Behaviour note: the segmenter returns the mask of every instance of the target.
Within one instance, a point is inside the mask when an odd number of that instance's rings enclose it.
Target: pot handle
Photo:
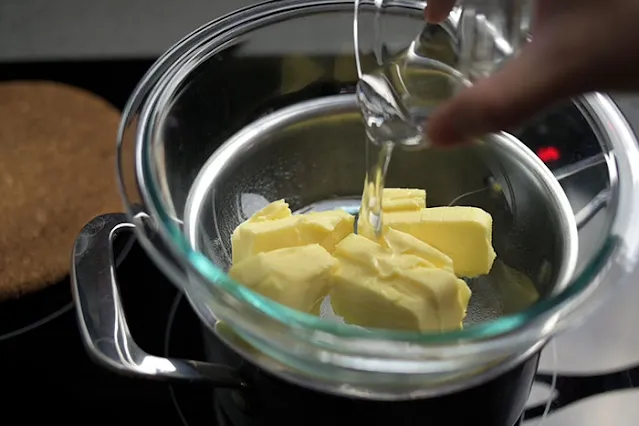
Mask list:
[[[120,232],[133,229],[135,225],[129,222],[125,214],[107,214],[95,218],[82,229],[74,244],[71,269],[71,282],[73,296],[77,312],[81,336],[90,355],[99,363],[113,371],[120,374],[159,380],[172,380],[192,382],[206,382],[218,387],[237,388],[245,386],[237,371],[228,366],[212,364],[188,360],[160,357],[148,354],[137,345],[129,331],[120,298],[116,280],[113,247],[113,241]]]

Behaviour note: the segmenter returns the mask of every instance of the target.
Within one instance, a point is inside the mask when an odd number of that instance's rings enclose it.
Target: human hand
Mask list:
[[[639,90],[639,0],[536,0],[532,31],[533,40],[524,47],[519,56],[510,60],[499,72],[478,82],[439,108],[430,119],[427,132],[430,139],[436,144],[447,145],[464,142],[487,133],[508,129],[521,124],[533,115],[557,102],[579,94],[595,91],[628,91]],[[429,22],[437,23],[446,19],[456,0],[429,0],[424,16]]]

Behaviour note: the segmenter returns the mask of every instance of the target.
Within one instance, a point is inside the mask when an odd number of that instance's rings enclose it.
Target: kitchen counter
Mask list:
[[[67,59],[73,60],[119,58],[155,57],[185,34],[215,17],[252,2],[248,0],[134,0],[93,0],[3,0],[0,4],[0,62],[25,62]],[[607,304],[578,329],[565,333],[556,339],[557,370],[561,374],[587,374],[604,373],[639,364],[639,334],[634,327],[639,321],[639,273],[637,278],[610,299]],[[593,397],[554,413],[544,422],[546,426],[574,425],[585,426],[599,426],[606,424],[618,426],[635,425],[639,418],[639,390],[627,390]],[[635,129],[639,131],[639,97],[631,96],[614,97]],[[554,363],[551,351],[547,350],[542,358],[541,371],[552,371]],[[272,40],[273,45],[277,46],[277,40]]]

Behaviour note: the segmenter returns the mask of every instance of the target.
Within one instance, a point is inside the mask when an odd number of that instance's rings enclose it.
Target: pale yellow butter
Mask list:
[[[426,191],[419,189],[395,188],[384,188],[382,198],[382,204],[383,214],[394,213],[398,214],[403,213],[410,214],[419,212],[421,209],[426,207]],[[365,235],[373,235],[373,230],[369,223],[360,216],[358,220],[358,233]]]
[[[363,265],[347,261],[341,261],[338,271],[335,275],[333,286],[330,293],[332,307],[336,314],[344,318],[347,323],[374,328],[403,330],[407,331],[423,330],[439,324],[436,307],[430,297],[416,296],[409,295],[394,286],[395,280],[385,280],[375,275],[370,269]]]
[[[438,326],[423,324],[421,330],[443,331],[447,331],[461,328],[462,322],[465,317],[468,304],[471,292],[467,284],[462,280],[456,277],[452,272],[439,269],[432,269],[420,268],[405,271],[403,275],[409,280],[411,285],[410,289],[417,294],[424,294],[423,289],[428,289],[428,296],[433,299],[437,308],[438,320]]]
[[[336,314],[344,318],[347,322],[361,326],[391,329],[427,331],[443,331],[459,328],[464,317],[470,296],[470,290],[466,284],[449,271],[434,268],[432,264],[419,256],[395,253],[364,237],[353,234],[338,243],[333,254],[340,263],[335,272],[333,285],[330,293],[332,306]]]
[[[421,218],[421,209],[416,210],[409,210],[389,212],[383,211],[382,221],[383,225],[382,232],[386,233],[389,228],[395,228],[404,232],[409,233],[406,229],[409,224],[415,224],[420,222]],[[357,233],[370,239],[377,241],[377,237],[373,228],[368,221],[365,220],[360,216],[358,220],[357,229]],[[402,224],[402,228],[394,226],[397,224]]]
[[[302,239],[311,242],[317,242],[330,252],[334,250],[336,244],[343,240],[347,236],[353,233],[354,229],[354,216],[342,210],[332,210],[334,211],[314,212],[296,216],[300,219],[300,224],[302,231],[309,233]]]
[[[412,269],[420,267],[434,268],[433,264],[421,257],[409,254],[403,255],[394,253],[371,240],[355,234],[352,234],[348,236],[337,245],[333,254],[339,258],[346,259],[365,265],[381,277],[389,277],[397,274],[404,270]]]
[[[454,207],[443,207],[425,208],[418,211],[403,211],[386,213],[383,217],[383,234],[391,228],[411,235],[435,248],[452,259],[455,273],[459,276],[472,277],[487,274],[490,270],[496,255],[492,246],[492,216],[480,208],[456,206]],[[375,234],[371,228],[365,226],[357,230],[363,235],[375,240]]]
[[[318,244],[311,244],[307,246],[283,248],[257,254],[233,265],[229,272],[230,276],[247,287],[277,302],[297,310],[310,313],[316,313],[321,301],[328,293],[332,280],[333,272],[338,262],[328,251]]]
[[[256,254],[270,251],[286,247],[298,247],[310,244],[319,244],[330,252],[341,239],[353,232],[354,220],[353,216],[340,210],[312,213],[301,215],[287,215],[285,209],[279,203],[275,206],[268,206],[262,210],[261,216],[257,219],[252,218],[236,228],[232,236],[232,260],[234,264]]]
[[[269,220],[274,220],[286,218],[292,216],[292,213],[289,207],[288,203],[284,202],[286,201],[282,199],[273,202],[269,204],[251,216],[248,220],[248,222],[259,222]]]
[[[433,267],[443,269],[452,272],[454,271],[452,259],[448,256],[430,245],[407,233],[399,231],[390,227],[383,236],[381,240],[382,245],[390,249],[393,253],[402,254],[408,254],[417,256],[431,263]]]
[[[461,328],[471,296],[471,289],[458,276],[475,276],[488,273],[495,258],[492,242],[492,217],[481,209],[465,207],[426,208],[426,193],[422,190],[389,188],[384,191],[384,235],[378,242],[373,231],[365,223],[359,222],[358,235],[353,234],[353,216],[341,210],[294,215],[284,200],[274,201],[235,229],[232,238],[233,266],[229,272],[231,277],[259,293],[289,307],[305,312],[317,314],[322,300],[330,291],[332,308],[349,323],[367,327],[419,331],[446,331]]]
[[[382,201],[383,211],[386,212],[406,210],[417,210],[426,207],[426,191],[421,189],[390,188],[386,188],[383,190]]]

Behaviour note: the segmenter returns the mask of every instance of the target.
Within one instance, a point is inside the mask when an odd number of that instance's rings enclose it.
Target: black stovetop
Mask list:
[[[186,424],[182,416],[189,416],[188,425],[203,424],[214,426],[216,422],[211,406],[211,389],[204,386],[171,385],[118,376],[104,369],[90,360],[81,341],[68,279],[40,292],[0,304],[0,385],[6,395],[0,404],[4,424],[34,424],[38,422],[83,423],[87,424],[113,422],[128,424],[155,422],[170,425]],[[164,355],[168,349],[171,355],[195,359],[204,359],[200,339],[186,338],[192,334],[175,330],[199,330],[198,321],[179,293],[155,267],[135,244],[118,269],[123,302],[131,330],[140,346],[150,353]],[[122,110],[130,93],[153,61],[143,60],[0,64],[0,81],[15,80],[51,80],[70,84],[92,91]],[[175,314],[168,318],[172,308]],[[176,407],[179,401],[182,413]]]
[[[96,364],[88,357],[81,341],[68,282],[63,282],[34,295],[0,304],[0,382],[6,396],[1,405],[4,418],[19,419],[20,424],[33,424],[37,422],[90,424],[95,421],[106,424],[147,424],[153,422],[169,425],[217,425],[211,405],[212,389],[202,385],[173,385],[118,376]],[[136,243],[118,268],[118,277],[124,306],[131,331],[142,348],[150,353],[203,360],[203,350],[200,339],[192,338],[199,325],[197,319],[179,293],[151,263]]]
[[[157,422],[168,425],[214,426],[225,422],[216,418],[211,387],[204,385],[167,384],[119,376],[92,362],[82,344],[71,299],[70,286],[67,280],[38,293],[0,304],[0,383],[6,395],[1,401],[3,424],[68,423],[117,422],[124,425]],[[204,360],[199,321],[179,292],[155,267],[135,243],[117,270],[123,304],[130,329],[137,343],[149,354]],[[152,60],[0,64],[0,80],[29,79],[46,79],[72,84],[89,90],[103,97],[121,110],[138,80],[151,64]],[[560,396],[552,407],[557,408],[588,396],[618,389],[634,387],[639,380],[638,371],[628,370],[622,374],[581,379],[559,378]],[[572,141],[577,136],[561,134],[555,140]],[[551,377],[539,375],[540,382],[548,382]],[[544,408],[539,407],[531,414],[540,415]],[[545,141],[553,139],[544,134]]]

